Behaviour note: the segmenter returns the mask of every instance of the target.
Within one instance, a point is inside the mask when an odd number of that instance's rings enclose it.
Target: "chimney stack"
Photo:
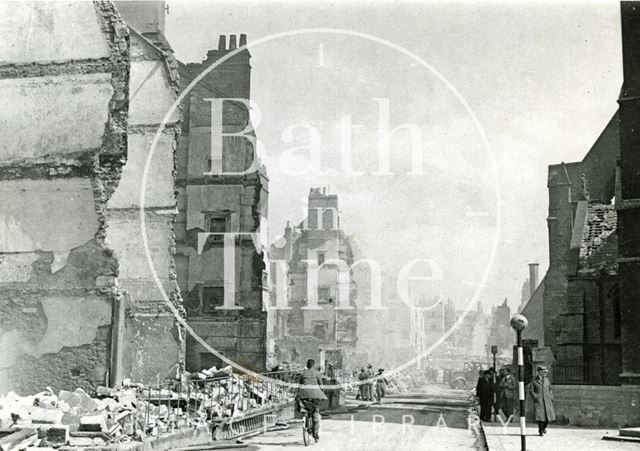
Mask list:
[[[206,74],[203,81],[223,94],[224,97],[250,99],[250,76],[251,72],[250,59],[251,56],[248,50],[245,48]],[[219,35],[218,49],[212,49],[208,51],[206,60],[199,64],[190,64],[190,72],[195,75],[230,53],[237,50],[237,35]],[[241,43],[243,38],[241,34]],[[244,39],[246,42],[246,35]]]
[[[530,297],[532,297],[535,292],[538,285],[538,270],[539,264],[537,263],[529,263],[529,279]]]
[[[242,47],[246,45],[247,43],[247,38],[246,34],[240,34],[239,42],[239,46]]]

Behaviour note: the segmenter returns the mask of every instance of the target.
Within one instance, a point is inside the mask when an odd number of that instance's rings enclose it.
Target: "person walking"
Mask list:
[[[504,414],[507,419],[513,415],[515,411],[514,407],[515,405],[516,382],[508,367],[503,367],[501,371],[503,372],[503,376],[500,382],[500,387],[502,395],[500,406]]]
[[[493,381],[493,373],[487,370],[478,381],[476,388],[476,397],[478,398],[480,406],[480,420],[491,422],[492,407],[494,402],[495,387]]]
[[[376,394],[377,404],[381,404],[382,399],[386,396],[386,389],[389,384],[387,380],[383,375],[384,369],[380,368],[378,371],[378,374],[376,378]]]
[[[369,363],[365,372],[367,382],[365,385],[366,389],[365,390],[366,401],[373,401],[373,384],[371,380],[374,376],[374,373],[372,369],[372,365],[370,364]]]
[[[555,412],[553,404],[553,394],[551,384],[548,378],[548,369],[544,366],[537,367],[537,375],[531,383],[530,388],[530,393],[533,399],[536,419],[538,425],[539,435],[542,436],[546,434],[546,430],[549,422],[555,421]]]
[[[359,383],[358,388],[358,394],[356,398],[362,400],[366,400],[366,383],[364,382],[367,378],[366,376],[366,372],[364,367],[362,367],[360,372],[358,376]]]
[[[307,369],[300,374],[298,389],[296,396],[302,406],[308,413],[313,423],[313,437],[317,442],[319,439],[320,423],[321,419],[320,410],[320,402],[327,399],[322,389],[322,378],[319,372],[314,369],[315,362],[312,358],[307,361]]]

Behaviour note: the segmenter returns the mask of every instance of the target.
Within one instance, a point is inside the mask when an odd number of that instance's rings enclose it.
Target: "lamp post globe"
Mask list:
[[[521,331],[525,329],[528,325],[528,321],[526,317],[520,314],[516,314],[511,318],[510,323],[511,327],[517,331]]]

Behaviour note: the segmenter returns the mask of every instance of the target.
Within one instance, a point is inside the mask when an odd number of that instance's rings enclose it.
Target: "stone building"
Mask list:
[[[617,254],[617,214],[612,202],[615,193],[616,166],[619,156],[619,117],[617,112],[583,160],[579,162],[558,164],[549,166],[548,188],[549,192],[549,268],[544,279],[544,292],[541,298],[533,296],[522,312],[532,317],[531,328],[525,335],[537,340],[552,350],[556,360],[555,375],[557,381],[578,381],[596,383],[617,383],[621,370],[620,309],[618,295]],[[542,300],[544,331],[541,336],[533,336],[533,330],[541,331],[536,313]]]
[[[618,299],[620,312],[620,326],[622,365],[621,382],[640,386],[640,360],[637,352],[640,347],[640,329],[637,324],[640,319],[640,235],[640,163],[638,151],[640,123],[640,45],[638,38],[640,31],[640,10],[635,2],[625,1],[622,5],[622,40],[624,81],[618,101],[620,118],[620,159],[618,176],[616,180],[616,199],[618,246],[617,258],[619,279]]]
[[[552,374],[555,384],[556,410],[559,420],[579,425],[598,426],[620,426],[639,423],[640,419],[640,398],[638,388],[640,365],[636,352],[640,347],[640,336],[637,325],[640,315],[637,299],[640,293],[640,223],[638,211],[640,204],[640,162],[637,155],[640,106],[638,94],[640,90],[640,47],[637,37],[640,30],[640,10],[635,2],[621,2],[624,83],[618,100],[619,108],[583,160],[549,166],[549,247],[550,265],[544,280],[543,296],[533,295],[522,313],[542,311],[543,344],[552,350],[556,360]],[[535,329],[540,330],[538,317],[533,317]]]
[[[278,287],[286,298],[287,309],[274,310],[275,322],[275,360],[301,363],[308,358],[324,359],[327,363],[331,363],[337,368],[346,368],[354,366],[357,349],[358,311],[355,300],[359,284],[355,284],[361,271],[367,271],[366,265],[362,264],[351,267],[355,261],[354,242],[340,227],[340,221],[337,195],[327,193],[326,188],[311,188],[308,199],[308,217],[297,227],[287,226],[283,239],[273,244],[270,251],[274,284],[273,294],[276,300],[271,305],[278,306]]]
[[[264,370],[267,358],[267,314],[264,303],[268,300],[267,254],[266,250],[268,181],[264,167],[259,164],[255,148],[247,101],[250,97],[250,53],[244,49],[209,72],[188,91],[182,103],[183,122],[177,150],[178,215],[176,219],[176,260],[178,280],[187,310],[189,324],[197,335],[220,354],[216,355],[190,335],[187,340],[187,368],[192,371],[226,364],[221,356],[253,370]],[[246,35],[231,35],[227,44],[226,36],[221,36],[218,49],[209,51],[203,63],[179,64],[181,90],[186,90],[196,77],[224,56],[246,44]],[[247,128],[248,136],[224,136],[220,134],[242,133]]]
[[[145,31],[162,40],[161,13],[144,28],[137,29],[136,14],[124,15],[129,29],[111,2],[60,2],[3,3],[2,17],[11,17],[28,29],[3,28],[1,39],[6,44],[0,65],[0,88],[4,101],[0,119],[8,133],[0,145],[0,293],[0,391],[33,392],[50,385],[55,390],[119,383],[126,376],[146,383],[167,376],[181,362],[183,346],[174,314],[182,309],[173,267],[173,224],[175,213],[173,152],[180,116],[174,113],[160,135],[149,173],[144,210],[150,255],[169,302],[165,302],[151,274],[141,236],[140,204],[141,176],[157,126],[177,95],[176,64],[169,48],[161,49]],[[163,5],[151,2],[143,6],[159,13]]]

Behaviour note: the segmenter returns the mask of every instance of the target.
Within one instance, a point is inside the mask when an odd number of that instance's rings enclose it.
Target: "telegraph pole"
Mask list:
[[[520,418],[521,451],[526,451],[526,430],[525,407],[524,367],[524,359],[522,343],[522,331],[528,326],[528,319],[522,315],[518,314],[513,316],[510,322],[511,327],[516,331],[517,337],[518,374],[518,388],[519,394]]]

